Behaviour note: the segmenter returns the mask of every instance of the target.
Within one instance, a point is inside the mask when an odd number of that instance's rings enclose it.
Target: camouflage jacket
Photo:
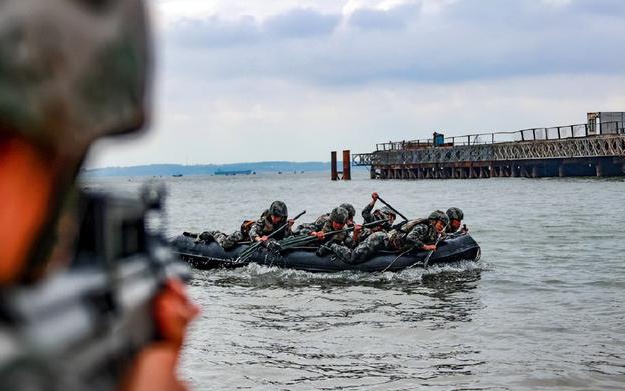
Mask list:
[[[348,247],[353,248],[357,245],[356,244],[349,232],[342,232],[333,235],[324,239],[324,243],[337,243],[342,244]],[[320,231],[326,233],[334,231],[332,224],[329,218]]]
[[[374,212],[372,204],[367,204],[363,210],[361,214],[364,220],[365,225],[366,224],[387,219],[387,217],[377,208]],[[387,221],[382,223],[378,226],[372,227],[369,228],[374,232],[377,230],[381,230],[388,231],[392,229],[391,224]]]
[[[256,221],[251,227],[249,232],[249,236],[250,240],[254,241],[254,238],[258,236],[260,237],[272,234],[275,230],[279,229],[287,223],[286,217],[279,225],[274,226],[271,220],[271,216],[268,210],[265,210],[262,214],[259,220]],[[292,235],[290,227],[287,227],[271,239],[280,240]]]
[[[299,225],[295,234],[300,235],[308,235],[313,232],[318,232],[322,230],[325,224],[329,219],[330,214],[327,213],[320,216],[312,223],[304,223]]]
[[[389,242],[391,246],[397,249],[407,249],[411,247],[419,248],[428,244],[434,244],[438,238],[438,234],[433,225],[426,222],[420,222],[412,227],[409,232],[404,232],[401,230],[392,230],[389,234]]]

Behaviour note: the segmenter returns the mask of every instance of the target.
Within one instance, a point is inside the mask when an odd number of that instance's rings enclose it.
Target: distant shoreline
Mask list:
[[[111,167],[91,169],[83,169],[80,176],[89,177],[127,177],[150,176],[199,176],[214,175],[219,171],[249,171],[260,174],[263,173],[316,172],[326,171],[330,173],[330,162],[300,162],[278,161],[244,163],[197,165],[167,164],[161,164],[143,165],[124,167]],[[343,164],[339,162],[339,168]]]

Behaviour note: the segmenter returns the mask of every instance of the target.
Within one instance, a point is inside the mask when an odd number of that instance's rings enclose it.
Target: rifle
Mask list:
[[[5,288],[0,294],[0,326],[0,339],[14,341],[18,349],[1,349],[0,364],[19,363],[31,381],[25,383],[31,385],[42,383],[42,389],[93,389],[100,390],[117,388],[124,374],[137,354],[147,345],[159,339],[152,308],[153,301],[168,278],[176,277],[188,282],[190,275],[190,268],[176,258],[161,234],[147,232],[146,217],[149,212],[159,209],[162,201],[162,194],[146,197],[142,200],[117,198],[94,194],[83,194],[80,228],[75,256],[67,269],[60,271],[36,285]],[[16,378],[0,378],[0,389],[9,384],[18,385],[25,380],[18,374]]]
[[[243,263],[249,259],[256,251],[258,251],[263,244],[263,242],[259,241],[250,246],[245,250],[234,260],[233,264],[238,264]],[[269,235],[268,238],[269,239],[276,235],[278,233],[283,231],[288,226],[288,222],[284,222],[286,223],[281,227]],[[292,219],[295,221],[307,212],[304,210]]]
[[[302,236],[283,239],[279,244],[281,249],[286,249],[303,245],[314,242],[320,239],[315,236],[303,235]],[[341,233],[353,231],[355,227],[344,228],[344,229],[332,231],[324,234],[324,237],[332,236]],[[361,225],[363,228],[380,224],[389,220],[385,219]]]

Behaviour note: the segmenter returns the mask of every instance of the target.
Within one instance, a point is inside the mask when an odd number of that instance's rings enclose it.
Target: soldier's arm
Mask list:
[[[417,248],[423,248],[425,244],[424,240],[427,233],[427,227],[422,224],[418,224],[407,234],[405,239],[408,244]]]
[[[322,230],[327,220],[328,221],[329,220],[329,216],[328,214],[324,214],[326,215],[319,216],[315,221],[313,224],[316,231]]]
[[[256,241],[258,237],[259,238],[263,236],[262,233],[264,229],[265,223],[264,218],[260,218],[262,219],[257,220],[252,226],[249,233],[249,237],[251,241]]]
[[[361,214],[364,220],[364,223],[368,223],[373,222],[373,217],[371,213],[373,209],[374,206],[373,203],[370,203],[363,209]]]

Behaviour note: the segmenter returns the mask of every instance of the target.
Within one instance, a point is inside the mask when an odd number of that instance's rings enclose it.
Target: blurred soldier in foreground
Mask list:
[[[145,95],[149,64],[144,8],[140,0],[111,1],[75,0],[0,0],[0,343],[0,389],[57,390],[92,389],[175,390],[185,388],[176,375],[178,358],[189,321],[197,315],[198,309],[189,302],[180,279],[186,272],[158,237],[145,233],[145,214],[158,201],[131,202],[78,193],[74,185],[76,175],[91,143],[100,136],[133,132],[141,128],[146,120]]]

